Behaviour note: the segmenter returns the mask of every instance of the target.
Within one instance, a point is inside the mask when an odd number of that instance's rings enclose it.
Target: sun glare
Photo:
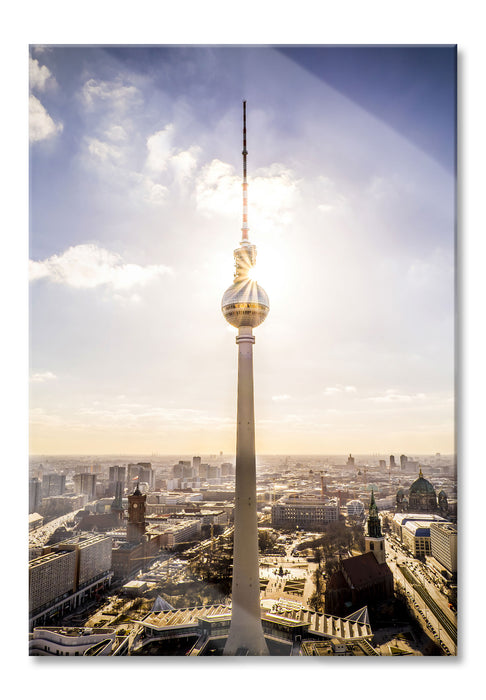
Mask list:
[[[257,266],[256,265],[249,268],[248,275],[249,279],[253,281],[258,281],[258,277],[259,271]]]

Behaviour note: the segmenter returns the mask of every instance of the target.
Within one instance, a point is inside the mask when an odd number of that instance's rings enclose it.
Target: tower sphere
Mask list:
[[[223,296],[221,306],[223,315],[228,323],[237,328],[242,326],[255,327],[261,324],[265,319],[269,311],[269,300],[267,295],[263,288],[254,281],[247,278],[241,278],[236,280],[225,292]]]

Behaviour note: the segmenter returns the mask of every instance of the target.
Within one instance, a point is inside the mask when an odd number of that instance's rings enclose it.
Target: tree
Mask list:
[[[263,553],[270,549],[272,549],[275,543],[276,539],[276,535],[268,529],[258,529],[258,543],[260,552]]]

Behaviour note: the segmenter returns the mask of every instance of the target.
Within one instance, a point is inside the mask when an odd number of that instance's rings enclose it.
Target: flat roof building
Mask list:
[[[294,528],[297,527],[308,530],[322,530],[326,524],[339,520],[339,507],[337,499],[323,498],[321,496],[293,494],[283,497],[271,507],[272,527]]]
[[[449,573],[457,573],[457,527],[451,523],[433,522],[430,526],[431,554],[433,558],[437,560]]]

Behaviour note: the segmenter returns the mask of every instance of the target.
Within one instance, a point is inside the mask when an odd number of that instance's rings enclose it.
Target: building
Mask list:
[[[293,529],[297,528],[310,531],[321,530],[329,523],[339,520],[339,504],[337,499],[329,498],[322,498],[322,496],[312,495],[291,494],[283,497],[276,503],[272,505],[271,511],[272,527],[279,528],[289,528]]]
[[[115,495],[116,491],[121,489],[122,495],[126,486],[127,478],[127,470],[125,466],[109,466],[109,475],[108,484],[107,495]]]
[[[72,551],[62,551],[56,550],[32,559],[29,563],[29,614],[34,617],[63,598],[74,592],[75,580],[76,554]]]
[[[393,575],[385,560],[385,539],[382,534],[380,520],[373,492],[372,492],[367,523],[367,532],[365,536],[365,553],[358,556],[345,558],[340,561],[339,568],[329,579],[325,594],[325,602],[326,614],[341,615],[368,605],[381,602],[391,597],[394,589]]]
[[[457,527],[451,523],[445,522],[430,522],[431,556],[451,574],[457,574]]]
[[[231,463],[226,462],[221,464],[221,475],[223,478],[228,477],[234,476],[235,472],[234,465]]]
[[[429,513],[440,512],[443,517],[447,516],[449,510],[449,506],[447,496],[442,489],[438,499],[435,489],[431,482],[424,478],[421,467],[419,470],[419,476],[412,484],[408,490],[401,488],[396,492],[396,512]]]
[[[44,521],[44,519],[40,514],[36,513],[30,513],[29,516],[29,532],[34,530],[42,526]]]
[[[42,499],[42,484],[39,479],[34,477],[29,480],[29,513],[36,513],[40,510]]]
[[[60,496],[52,496],[42,499],[41,514],[46,518],[54,518],[74,511],[83,508],[87,500],[87,496],[82,494],[71,494],[67,493]]]
[[[127,535],[127,539],[129,542],[138,543],[142,541],[142,537],[144,536],[146,527],[145,522],[146,494],[141,494],[138,483],[137,484],[134,493],[128,496],[128,512]]]
[[[144,483],[148,484],[148,488],[152,488],[154,484],[154,474],[152,464],[148,462],[140,462],[135,464],[133,463],[128,464],[127,471],[127,482],[130,484],[137,480],[139,484]]]
[[[331,641],[335,644],[335,653],[345,650],[349,653],[351,645],[363,645],[369,655],[377,655],[370,644],[373,634],[369,620],[367,609],[363,608],[344,618],[320,613],[302,606],[286,606],[284,601],[279,602],[264,600],[260,611],[261,622],[265,638],[273,655],[289,656],[306,655],[305,649],[312,649],[314,645],[326,644]],[[230,628],[232,611],[230,607],[223,604],[184,609],[154,609],[140,621],[143,631],[136,654],[140,653],[144,649],[156,648],[158,654],[164,654],[165,649],[177,642],[179,646],[179,654],[191,656],[221,655]],[[243,650],[238,655],[246,654]]]
[[[127,475],[127,469],[125,466],[121,466],[115,465],[117,466],[109,466],[109,482],[114,483],[119,482],[126,483]]]
[[[66,489],[66,476],[63,474],[53,473],[43,474],[42,481],[42,497],[58,496],[63,495]]]
[[[378,513],[378,509],[374,497],[374,492],[372,491],[371,495],[367,525],[367,533],[365,536],[365,553],[370,551],[374,553],[376,559],[379,564],[385,564],[385,540],[381,530],[381,522]]]
[[[100,534],[95,535],[85,534],[64,541],[45,549],[44,554],[31,560],[29,564],[29,616],[31,627],[44,624],[58,616],[74,609],[104,588],[110,585],[113,574],[112,569],[112,547],[111,538]]]
[[[434,522],[446,522],[444,518],[434,513],[396,513],[391,522],[391,528],[393,533],[413,555],[421,558],[431,555],[431,540],[430,525]]]
[[[422,471],[420,468],[418,480],[414,481],[409,490],[408,501],[408,507],[411,512],[418,513],[432,513],[438,511],[438,504],[435,490],[432,484],[423,477]]]
[[[97,475],[94,473],[85,473],[74,474],[74,478],[75,492],[78,494],[86,494],[88,501],[93,501],[96,497],[96,483]]]
[[[104,627],[101,631],[83,627],[35,627],[29,639],[29,656],[84,656],[88,650],[101,646],[100,655],[111,655],[116,647],[117,634],[115,629]]]
[[[173,466],[172,470],[172,474],[174,478],[193,478],[193,467],[190,461],[179,460],[178,464]],[[199,463],[198,476],[200,475],[200,471],[201,465],[199,460]]]
[[[256,281],[251,279],[250,273],[256,262],[256,247],[250,244],[248,236],[246,158],[246,102],[243,102],[243,210],[242,239],[239,248],[234,251],[235,267],[234,282],[224,293],[221,304],[223,315],[228,323],[238,329],[236,340],[238,347],[237,433],[236,446],[236,484],[231,625],[225,647],[225,655],[235,655],[243,649],[250,655],[268,655],[268,648],[263,634],[260,605],[256,486],[255,431],[253,386],[253,346],[255,339],[252,330],[264,321],[269,311],[268,295]]]

